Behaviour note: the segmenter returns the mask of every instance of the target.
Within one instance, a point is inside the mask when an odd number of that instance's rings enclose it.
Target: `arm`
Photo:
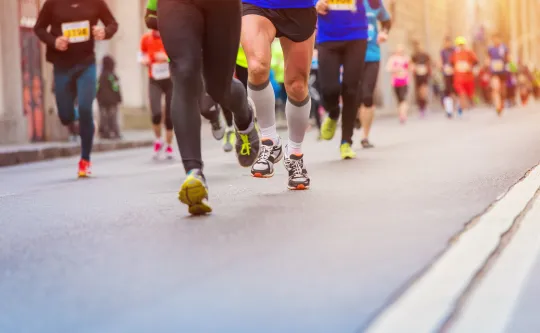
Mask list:
[[[147,6],[144,17],[147,28],[154,30],[158,30],[157,17],[157,0],[148,0]]]
[[[99,2],[100,9],[99,14],[99,18],[103,23],[105,26],[105,39],[109,39],[112,38],[117,31],[118,29],[118,24],[116,20],[112,14],[108,6],[105,2],[104,0],[98,0]]]
[[[36,23],[34,27],[34,31],[36,35],[42,42],[51,47],[55,48],[56,37],[54,36],[47,30],[51,23],[52,9],[52,5],[50,0],[49,0],[44,3],[42,8],[39,13]]]
[[[381,0],[381,9],[378,15],[378,19],[381,23],[381,31],[385,33],[386,34],[388,34],[391,28],[392,22],[390,14],[389,14]]]

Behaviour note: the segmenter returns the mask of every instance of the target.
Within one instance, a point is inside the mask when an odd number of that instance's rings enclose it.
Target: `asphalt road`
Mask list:
[[[492,111],[480,110],[451,121],[436,113],[422,120],[414,118],[404,127],[391,118],[376,122],[372,139],[376,149],[359,151],[357,160],[340,161],[338,141],[316,142],[314,132],[308,133],[304,150],[313,188],[302,192],[287,192],[284,167],[279,165],[275,177],[267,180],[250,178],[249,170],[238,167],[234,155],[221,152],[220,144],[204,136],[204,155],[214,215],[193,219],[175,197],[184,174],[180,162],[153,161],[147,149],[94,154],[94,179],[75,180],[76,159],[71,158],[0,169],[0,332],[21,333],[97,332],[102,333],[172,332],[209,333],[351,333],[359,331],[447,246],[452,237],[540,161],[540,107],[532,106],[525,109],[510,110],[500,119]],[[519,304],[526,309],[538,309],[539,297],[528,296]],[[535,279],[528,279],[530,289],[540,293],[534,282],[540,279],[540,267],[537,263]],[[526,320],[517,317],[513,326]]]

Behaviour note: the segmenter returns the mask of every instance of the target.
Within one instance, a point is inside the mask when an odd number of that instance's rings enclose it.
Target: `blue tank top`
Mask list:
[[[326,15],[318,15],[317,43],[322,43],[332,41],[364,40],[368,38],[368,25],[365,8],[363,2],[357,2],[356,7],[356,11],[344,10],[329,10]]]
[[[451,58],[453,53],[455,49],[453,47],[449,47],[441,50],[441,58],[443,66],[443,74],[446,76],[452,76],[453,74],[453,67],[451,63]]]
[[[364,5],[368,22],[368,43],[366,53],[365,62],[376,62],[380,61],[381,57],[380,45],[377,43],[378,35],[378,21],[384,22],[390,20],[390,13],[389,15],[381,0],[379,7],[376,9],[372,8],[369,0],[364,0]]]
[[[277,9],[298,8],[310,8],[315,6],[317,0],[243,0],[243,3],[251,4],[261,8],[270,9]]]
[[[506,72],[506,68],[508,57],[509,49],[504,45],[502,44],[498,46],[492,46],[488,48],[488,53],[490,60],[490,69],[492,73],[499,74]]]

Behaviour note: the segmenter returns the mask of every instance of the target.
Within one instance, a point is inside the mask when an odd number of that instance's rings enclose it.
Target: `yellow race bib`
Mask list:
[[[81,21],[77,22],[63,23],[61,26],[63,36],[68,38],[70,43],[79,43],[88,41],[90,38],[90,21]]]
[[[423,76],[427,75],[429,71],[427,66],[423,64],[419,64],[415,65],[415,70],[417,75],[419,76]]]
[[[356,11],[358,9],[357,8],[356,4],[357,0],[328,0],[328,6],[330,10],[352,11]]]
[[[498,60],[492,60],[491,65],[492,70],[498,72],[500,72],[504,70],[504,62],[502,60],[496,59]]]

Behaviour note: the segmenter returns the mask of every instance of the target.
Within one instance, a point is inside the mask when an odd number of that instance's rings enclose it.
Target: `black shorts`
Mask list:
[[[371,107],[373,104],[373,100],[377,81],[379,72],[380,62],[365,62],[364,66],[363,79],[361,85],[361,104],[367,107]]]
[[[454,81],[454,76],[452,75],[448,76],[444,76],[445,92],[445,97],[447,97],[453,94],[455,94]]]
[[[394,87],[394,91],[399,104],[405,101],[407,97],[408,90],[408,86],[406,85],[404,86]]]
[[[420,76],[416,75],[415,74],[414,80],[415,78],[415,84],[416,88],[418,88],[425,85],[428,85],[429,80],[429,76],[427,75]]]
[[[252,4],[243,3],[243,15],[257,15],[262,16],[270,20],[276,29],[276,37],[285,37],[297,43],[308,40],[313,34],[315,30],[317,21],[317,13],[314,7],[308,8],[267,9],[256,6]]]

